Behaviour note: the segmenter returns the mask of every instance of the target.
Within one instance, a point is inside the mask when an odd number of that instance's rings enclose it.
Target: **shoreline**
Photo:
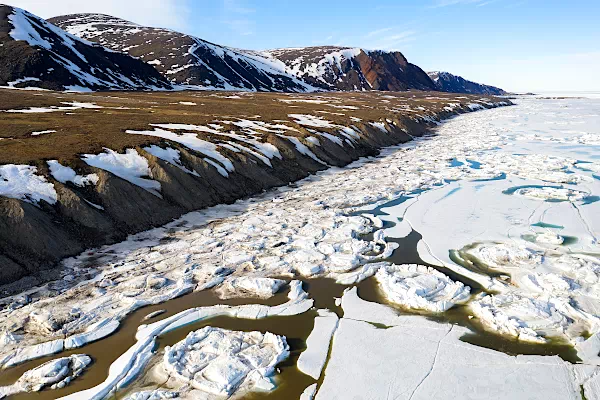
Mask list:
[[[429,110],[420,111],[420,118],[381,110],[374,113],[383,124],[361,118],[361,122],[342,123],[318,129],[331,134],[318,137],[319,145],[315,147],[306,137],[315,131],[307,126],[290,125],[302,132],[295,142],[270,132],[261,138],[278,150],[281,158],[271,157],[271,168],[265,166],[260,154],[252,154],[226,153],[236,171],[225,178],[199,151],[171,140],[161,140],[158,144],[178,151],[181,157],[179,166],[150,154],[140,145],[132,147],[147,160],[151,177],[161,185],[160,197],[102,169],[81,166],[81,161],[71,161],[74,166],[96,174],[100,179],[95,187],[80,187],[70,182],[61,183],[52,177],[42,159],[33,164],[57,190],[56,204],[42,202],[36,204],[0,197],[3,211],[0,215],[0,223],[6,227],[0,235],[0,259],[7,266],[0,277],[2,298],[41,284],[62,278],[59,266],[64,259],[98,247],[123,241],[127,236],[165,225],[187,213],[220,204],[232,204],[236,201],[254,196],[265,190],[283,186],[333,166],[342,167],[362,157],[378,155],[381,149],[409,141],[426,133],[441,120],[467,112],[513,104],[503,98],[491,103],[480,102],[472,103],[481,96],[455,96],[443,95],[444,108],[437,105]],[[321,108],[325,98],[335,99],[335,94],[288,95],[281,101],[290,101],[292,105],[314,102]],[[347,129],[356,133],[352,141],[340,135],[333,137],[332,133]],[[80,95],[85,100],[107,95],[102,93],[94,95]],[[339,105],[340,109],[352,110],[361,106]],[[459,101],[451,111],[444,104]],[[435,92],[423,92],[422,96],[440,94]],[[399,98],[408,97],[405,93],[398,93]],[[384,95],[378,93],[371,101]],[[309,115],[332,117],[315,113]],[[296,111],[291,107],[283,112]],[[111,96],[120,96],[111,92]]]

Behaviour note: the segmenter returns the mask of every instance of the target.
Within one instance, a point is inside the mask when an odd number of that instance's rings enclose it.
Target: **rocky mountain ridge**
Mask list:
[[[452,93],[464,93],[490,95],[505,95],[506,93],[504,90],[494,86],[481,84],[468,80],[460,76],[455,75],[448,72],[433,71],[428,73],[429,76],[435,84],[437,90]]]
[[[0,71],[0,86],[16,87],[29,86],[58,90],[161,90],[172,89],[172,85],[151,66],[126,54],[110,51],[99,45],[85,41],[62,30],[42,19],[22,9],[0,4]]]

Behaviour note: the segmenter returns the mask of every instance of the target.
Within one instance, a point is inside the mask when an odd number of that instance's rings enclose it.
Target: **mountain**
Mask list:
[[[102,14],[76,14],[52,18],[48,21],[67,31],[84,39],[96,42],[115,51],[126,52],[151,64],[166,77],[174,83],[204,88],[303,92],[317,89],[334,90],[402,90],[413,89],[436,90],[435,85],[423,70],[412,64],[399,52],[370,51],[361,49],[340,47],[316,47],[281,49],[260,52],[236,49],[218,45],[192,36],[161,28],[146,27],[125,20]]]
[[[87,42],[62,30],[40,18],[22,9],[0,4],[0,86],[22,87],[31,86],[59,90],[71,89],[84,90],[114,89],[123,90],[154,90],[171,88],[171,84],[165,79],[151,66],[128,55],[108,50],[99,45]]]
[[[429,77],[433,80],[438,90],[446,92],[457,93],[484,94],[482,95],[503,95],[507,93],[504,90],[493,86],[476,83],[465,79],[463,77],[451,74],[452,73],[435,71],[433,72],[428,72]]]
[[[282,49],[271,50],[264,53],[285,63],[293,74],[305,80],[312,85],[326,90],[371,90],[400,91],[409,89],[436,90],[436,86],[422,69],[415,65],[408,62],[401,52],[373,51],[357,48],[326,46]]]
[[[285,64],[264,54],[217,45],[192,36],[170,30],[143,26],[118,18],[101,14],[76,14],[52,18],[47,20],[68,32],[81,38],[98,43],[114,51],[127,53],[152,65],[164,76],[173,83],[208,89],[275,91],[303,92],[316,90],[308,84],[289,73]]]

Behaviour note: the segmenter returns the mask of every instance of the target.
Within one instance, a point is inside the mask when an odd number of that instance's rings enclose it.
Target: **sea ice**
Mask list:
[[[41,390],[46,387],[53,389],[61,388],[67,385],[74,379],[81,375],[87,367],[93,360],[87,355],[78,354],[52,360],[26,372],[11,386],[0,387],[0,399],[21,392],[36,392]]]
[[[413,264],[409,265],[390,265],[379,269],[375,276],[384,294],[388,300],[396,304],[412,309],[417,309],[440,313],[446,311],[456,304],[465,303],[470,297],[470,288],[465,286],[460,282],[455,282],[442,273],[430,267]]]
[[[255,277],[247,277],[243,276],[225,280],[224,283],[219,286],[217,290],[221,298],[227,298],[243,296],[262,298],[269,298],[279,291],[279,289],[287,283],[286,281],[278,279]]]
[[[331,339],[338,325],[338,318],[336,314],[327,310],[319,310],[319,314],[314,321],[314,327],[306,342],[307,346],[306,350],[301,353],[299,358],[297,364],[299,370],[317,380],[319,379],[322,370],[325,364],[329,350]]]
[[[418,316],[397,316],[385,306],[360,300],[354,288],[345,294],[342,301],[344,313],[334,338],[332,352],[324,374],[325,378],[317,393],[316,400],[335,400],[348,398],[348,393],[357,398],[376,400],[390,398],[424,400],[456,398],[475,399],[491,396],[495,399],[510,400],[580,400],[580,388],[571,380],[569,366],[557,356],[512,356],[475,346],[461,341],[460,337],[470,331],[454,325],[437,323]],[[383,329],[372,324],[385,325]]]
[[[171,347],[166,347],[162,366],[172,378],[168,384],[173,387],[177,382],[180,387],[190,385],[195,389],[221,396],[231,396],[234,392],[250,390],[255,386],[263,387],[274,387],[269,377],[274,373],[275,366],[289,356],[289,347],[284,337],[275,335],[271,333],[231,331],[208,326],[197,331],[191,332],[185,339]]]

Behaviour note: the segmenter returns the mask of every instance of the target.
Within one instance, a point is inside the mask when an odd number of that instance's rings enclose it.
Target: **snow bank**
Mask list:
[[[196,171],[192,171],[183,166],[180,160],[180,151],[169,147],[163,149],[161,147],[154,145],[150,145],[152,146],[142,148],[147,152],[160,159],[168,163],[177,167],[185,172],[196,176],[200,176]]]
[[[174,142],[179,143],[192,150],[200,152],[213,159],[223,166],[226,170],[230,172],[234,171],[234,167],[231,161],[217,151],[217,146],[213,143],[199,139],[196,133],[187,132],[178,134],[165,129],[190,129],[195,128],[194,130],[200,131],[199,127],[191,125],[185,125],[179,126],[176,124],[161,124],[155,126],[164,127],[164,129],[157,128],[153,130],[140,131],[126,130],[126,133],[130,134],[154,136],[174,141]],[[209,133],[219,133],[209,128],[206,128]]]
[[[287,116],[294,120],[297,124],[310,127],[325,128],[335,128],[336,126],[330,121],[328,121],[321,117],[312,115],[300,114],[290,114]]]
[[[57,200],[57,194],[52,184],[48,182],[45,177],[36,174],[38,168],[27,165],[5,164],[0,166],[0,196],[8,197],[26,201],[35,204],[42,200],[54,205]]]
[[[91,166],[108,171],[121,178],[128,181],[133,184],[142,188],[161,198],[160,192],[161,186],[159,182],[144,177],[151,177],[152,173],[149,167],[148,161],[143,157],[134,149],[127,149],[125,153],[121,154],[107,148],[104,153],[96,154],[98,155],[86,154],[82,155],[82,160]]]
[[[275,335],[271,333],[230,331],[209,326],[192,332],[183,340],[170,347],[166,347],[162,365],[169,374],[183,386],[191,385],[195,389],[221,396],[229,396],[238,391],[250,390],[255,386],[262,387],[274,387],[269,378],[274,372],[275,366],[289,356],[289,347],[284,337]]]
[[[50,169],[51,175],[58,181],[62,183],[71,182],[77,186],[82,187],[88,185],[96,185],[99,179],[98,174],[78,175],[72,168],[65,166],[61,165],[57,160],[48,160],[47,163]]]

